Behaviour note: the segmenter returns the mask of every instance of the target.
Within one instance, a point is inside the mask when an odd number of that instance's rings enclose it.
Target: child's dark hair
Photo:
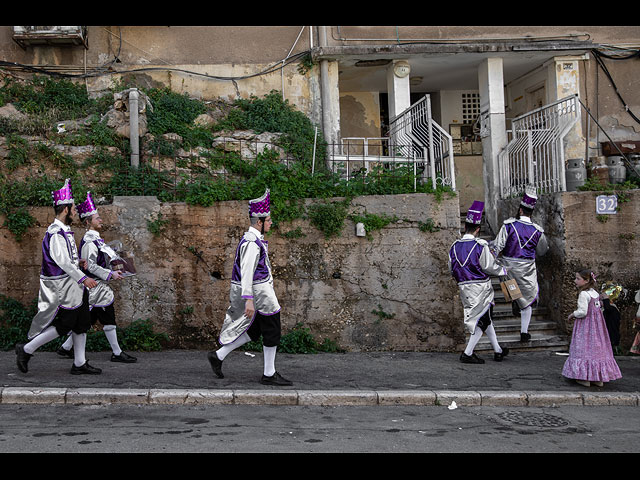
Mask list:
[[[587,280],[589,282],[580,288],[581,291],[587,290],[591,288],[597,291],[596,286],[595,274],[589,269],[584,269],[577,272],[577,273],[583,280]]]
[[[475,224],[471,223],[465,221],[465,234],[470,234],[476,231],[480,226],[479,224]]]

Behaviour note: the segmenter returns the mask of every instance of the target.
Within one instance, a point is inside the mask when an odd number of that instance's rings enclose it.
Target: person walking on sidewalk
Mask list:
[[[264,362],[264,369],[261,383],[266,385],[289,386],[293,383],[281,376],[275,369],[275,360],[277,348],[281,337],[280,306],[274,290],[272,273],[268,255],[268,244],[263,235],[269,231],[272,223],[270,212],[270,192],[267,188],[263,196],[249,202],[249,217],[251,225],[238,244],[233,267],[230,294],[230,303],[219,336],[220,350],[208,352],[208,359],[215,375],[219,378],[224,378],[222,371],[222,363],[230,352],[250,341],[257,341],[262,334]]]
[[[102,227],[103,222],[94,203],[89,191],[86,200],[76,206],[81,221],[87,230],[80,244],[81,257],[87,261],[86,273],[97,282],[97,286],[89,291],[89,305],[92,325],[99,321],[103,326],[103,331],[112,350],[111,362],[132,363],[137,362],[136,358],[122,351],[119,344],[116,331],[116,322],[114,306],[114,293],[108,282],[123,278],[117,271],[113,271],[110,267],[110,262],[118,257],[115,251],[106,245],[99,232]],[[62,356],[72,356],[73,338],[71,335],[56,352]]]
[[[596,281],[594,273],[590,270],[582,270],[575,275],[575,284],[579,290],[578,303],[578,308],[568,316],[568,322],[575,318],[574,322],[569,354],[562,370],[562,375],[567,378],[576,380],[580,385],[587,386],[593,385],[600,386],[607,382],[621,378],[622,376],[614,357],[609,336],[601,309],[599,294],[595,289]]]
[[[504,221],[495,239],[491,244],[491,249],[496,257],[502,255],[501,262],[509,270],[511,277],[515,279],[523,296],[512,303],[514,314],[520,314],[521,320],[521,342],[530,342],[531,336],[528,331],[532,313],[532,306],[538,298],[539,290],[537,277],[536,258],[548,252],[548,244],[543,228],[532,222],[531,218],[537,199],[535,189],[527,188],[522,198],[516,218],[510,218]]]
[[[19,370],[24,373],[28,373],[28,362],[39,347],[70,332],[74,340],[74,360],[70,374],[101,374],[101,369],[93,367],[88,363],[85,356],[86,334],[91,325],[88,290],[96,287],[97,283],[82,272],[79,267],[80,261],[74,237],[70,227],[73,221],[73,209],[74,203],[71,186],[67,178],[64,185],[60,190],[52,192],[54,209],[56,217],[45,233],[42,243],[42,260],[38,306],[38,311],[32,321],[28,334],[29,343],[16,345],[17,365]]]
[[[508,348],[500,346],[492,321],[492,312],[494,301],[494,292],[489,275],[502,276],[506,275],[506,269],[497,263],[485,240],[478,238],[485,203],[475,201],[468,211],[465,223],[465,235],[453,244],[449,251],[449,269],[458,284],[464,312],[464,319],[465,329],[470,335],[466,348],[459,358],[464,363],[481,364],[485,361],[475,354],[474,349],[484,332],[488,336],[494,351],[494,360],[501,361],[509,352]]]

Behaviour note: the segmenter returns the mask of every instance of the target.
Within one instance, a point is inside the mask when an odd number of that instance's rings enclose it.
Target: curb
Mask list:
[[[573,392],[539,391],[532,392],[516,391],[394,390],[259,390],[245,389],[229,390],[207,389],[134,389],[5,387],[0,390],[0,404],[51,404],[84,405],[140,404],[151,405],[228,405],[343,406],[447,406],[452,409],[461,406],[484,406],[549,407],[566,405],[573,406],[640,406],[640,392]]]

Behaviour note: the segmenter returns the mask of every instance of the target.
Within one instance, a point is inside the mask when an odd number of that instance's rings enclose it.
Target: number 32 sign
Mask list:
[[[599,195],[596,199],[596,214],[617,214],[617,196],[615,195],[608,196],[604,195]]]

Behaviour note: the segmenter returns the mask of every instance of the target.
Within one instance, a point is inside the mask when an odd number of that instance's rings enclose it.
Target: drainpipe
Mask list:
[[[139,165],[139,126],[138,113],[139,111],[138,106],[139,94],[136,89],[132,89],[129,94],[130,130],[131,160],[130,159],[131,166],[137,169]]]
[[[330,112],[331,104],[329,93],[329,64],[328,60],[324,59],[320,63],[320,83],[321,93],[322,113],[323,129],[326,141],[333,143],[331,121],[331,116]],[[327,35],[326,26],[319,26],[319,43],[321,47],[327,47]]]

